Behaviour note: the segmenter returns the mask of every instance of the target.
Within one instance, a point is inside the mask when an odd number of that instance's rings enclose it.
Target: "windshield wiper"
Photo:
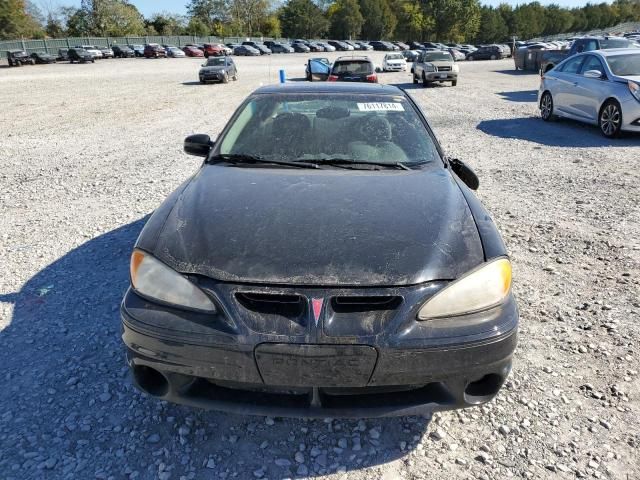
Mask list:
[[[394,168],[411,171],[412,169],[405,164],[401,162],[393,162],[393,163],[369,161],[352,160],[343,158],[321,158],[317,159],[309,159],[308,161],[316,165],[334,165],[338,166],[355,165],[370,165]]]
[[[217,154],[210,158],[209,161],[223,161],[235,164],[267,164],[288,166],[300,168],[311,168],[315,169],[320,168],[316,163],[311,163],[295,161],[284,161],[267,159],[259,156],[246,154]]]

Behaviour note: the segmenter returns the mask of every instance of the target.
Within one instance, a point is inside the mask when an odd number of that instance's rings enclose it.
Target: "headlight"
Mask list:
[[[509,260],[505,258],[499,258],[469,272],[437,293],[422,306],[418,314],[418,320],[427,320],[437,318],[454,316],[481,311],[501,304],[509,294],[511,285],[511,265]]]
[[[430,72],[435,72],[436,70],[435,66],[432,64],[429,63],[425,64],[424,70]]]
[[[223,69],[219,71],[221,72],[220,73],[224,75],[225,74],[225,70]]]
[[[203,291],[183,276],[149,254],[140,250],[134,250],[130,264],[131,282],[134,289],[144,296],[170,304],[212,313],[216,311],[215,305]]]
[[[640,85],[634,82],[630,81],[628,81],[628,87],[631,93],[635,98],[636,100],[640,101]]]

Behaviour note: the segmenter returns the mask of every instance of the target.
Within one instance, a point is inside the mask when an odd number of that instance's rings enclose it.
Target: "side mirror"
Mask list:
[[[472,190],[477,190],[479,186],[479,180],[475,172],[468,166],[460,160],[456,159],[448,159],[449,163],[453,172]]]
[[[589,78],[593,78],[600,79],[603,77],[603,73],[601,71],[597,70],[589,70],[584,73],[585,78],[586,77]]]
[[[203,157],[207,157],[211,150],[214,144],[211,140],[209,136],[205,134],[196,134],[186,137],[184,143],[184,150],[186,154]]]

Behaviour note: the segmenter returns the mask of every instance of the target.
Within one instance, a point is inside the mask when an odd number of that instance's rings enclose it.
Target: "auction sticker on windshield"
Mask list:
[[[385,102],[387,103],[357,103],[358,110],[361,111],[404,111],[403,104],[397,103]]]

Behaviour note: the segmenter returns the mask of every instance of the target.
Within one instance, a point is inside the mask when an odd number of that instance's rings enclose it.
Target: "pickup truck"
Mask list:
[[[636,46],[640,48],[640,45],[628,39],[619,37],[608,37],[588,37],[575,39],[569,50],[542,50],[540,54],[539,70],[541,75],[549,71],[565,59],[579,53],[586,51],[590,51],[602,49],[623,48],[631,48]]]

